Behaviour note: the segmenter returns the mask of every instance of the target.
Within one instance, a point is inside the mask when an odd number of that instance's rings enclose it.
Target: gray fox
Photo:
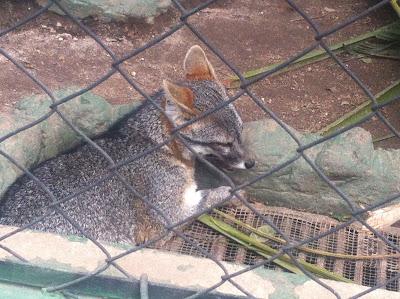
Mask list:
[[[134,188],[165,213],[174,224],[212,205],[219,203],[230,195],[230,188],[226,186],[205,190],[197,190],[194,171],[195,156],[180,141],[176,139],[151,153],[118,169],[118,173]],[[85,231],[86,236],[108,242],[118,242],[141,243],[162,232],[164,222],[156,212],[134,196],[116,176],[112,177],[59,205],[62,211]],[[181,125],[195,116],[227,100],[225,89],[216,77],[215,72],[202,49],[197,45],[190,48],[184,60],[184,68],[186,79],[179,83],[173,83],[167,80],[163,80],[163,90],[154,95],[154,99],[177,126]],[[255,162],[247,157],[241,141],[242,121],[234,106],[230,104],[222,109],[186,127],[180,131],[185,141],[190,144],[194,151],[216,165],[228,170],[235,168],[252,168]],[[166,117],[149,102],[145,101],[134,113],[122,121],[106,135],[98,137],[95,142],[117,162],[141,153],[166,140],[170,135],[173,127]],[[43,182],[58,199],[65,198],[92,181],[109,173],[109,164],[102,154],[86,143],[73,150],[41,164],[31,172]],[[23,226],[49,211],[51,200],[35,181],[25,175],[11,186],[3,198],[0,207],[0,224]],[[47,217],[33,225],[31,229],[67,234],[83,235],[58,213],[55,211]]]

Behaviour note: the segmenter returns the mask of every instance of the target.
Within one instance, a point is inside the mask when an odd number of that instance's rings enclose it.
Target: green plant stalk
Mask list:
[[[328,135],[336,130],[346,126],[351,125],[357,122],[371,113],[372,113],[371,106],[371,101],[368,100],[357,107],[353,110],[347,113],[332,123],[321,129],[318,133],[322,135]],[[376,95],[376,99],[378,104],[384,104],[388,102],[400,94],[400,79]]]
[[[229,225],[221,221],[216,219],[209,215],[202,215],[197,219],[204,224],[214,229],[224,235],[238,242],[248,248],[253,247],[262,252],[269,257],[278,253],[278,251],[272,248],[267,245],[260,242],[243,233]],[[352,282],[352,281],[338,274],[329,271],[325,269],[306,262],[302,260],[298,260],[298,263],[302,265],[305,269],[321,277],[338,281],[347,282]],[[290,257],[286,254],[285,254],[274,260],[275,263],[278,260],[285,263],[289,264],[293,267],[293,262]],[[294,273],[298,273],[297,271]]]
[[[345,254],[336,253],[320,250],[310,248],[302,246],[296,248],[301,251],[322,256],[328,257],[332,257],[340,259],[361,260],[373,260],[389,258],[399,258],[400,254],[387,254],[381,255],[361,256]],[[218,210],[214,208],[213,212],[214,212],[228,220],[256,234],[261,237],[266,238],[275,242],[282,244],[286,244],[286,241],[282,239],[259,230],[239,220],[232,216]]]
[[[235,241],[239,244],[251,250],[268,259],[273,255],[271,253],[271,255],[266,253],[266,252],[259,249],[245,242],[239,238],[237,238],[230,234],[229,238]],[[279,259],[274,259],[273,262],[274,263],[287,270],[293,273],[298,274],[303,274],[303,272],[297,267],[293,265],[292,264]]]
[[[375,143],[380,142],[385,140],[390,139],[394,137],[396,137],[396,135],[392,133],[381,137],[378,137],[372,140],[374,141],[371,142]]]
[[[256,252],[260,255],[268,259],[275,254],[273,249],[266,245],[266,249],[265,247],[264,250],[260,250],[259,248],[255,247],[241,239],[239,234],[230,234],[229,228],[224,228],[229,230],[223,230],[218,224],[218,219],[216,224],[214,217],[207,215],[202,215],[198,220],[212,228],[227,236],[231,239],[235,241],[239,244],[247,248]],[[272,262],[284,268],[293,273],[302,274],[302,271],[298,267],[294,266],[289,262],[279,259],[274,259]],[[242,232],[237,231],[240,233]]]
[[[390,2],[393,8],[399,17],[400,17],[400,7],[398,3],[397,4],[397,0],[391,0]]]
[[[323,48],[318,50],[315,50],[308,53],[295,61],[289,66],[273,74],[275,75],[299,68],[306,65],[320,61],[326,59],[330,57]],[[356,37],[343,42],[338,43],[330,47],[330,50],[335,53],[339,53],[344,51],[349,46],[361,42],[365,40],[376,36],[380,33],[384,31],[392,26],[392,24],[378,28],[377,30],[360,35]],[[269,71],[274,68],[281,64],[283,62],[279,62],[268,66],[245,72],[243,75],[247,80],[258,75],[265,72]],[[236,75],[229,78],[228,79],[231,88],[238,86],[239,79]]]

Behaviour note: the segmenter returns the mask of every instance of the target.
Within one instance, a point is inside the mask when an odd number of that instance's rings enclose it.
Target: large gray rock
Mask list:
[[[400,150],[390,150],[374,149],[370,133],[361,128],[356,128],[342,134],[335,138],[305,151],[308,157],[346,194],[350,197],[357,207],[372,204],[386,197],[400,192]],[[301,158],[272,175],[248,187],[247,190],[249,195],[270,205],[282,206],[339,217],[349,215],[348,205],[324,182],[302,157]],[[231,174],[236,182],[242,183],[264,173],[272,168],[296,155],[297,145],[289,135],[273,120],[262,120],[245,124],[244,133],[244,141],[257,162],[256,167],[250,170],[236,172]],[[303,135],[292,129],[304,145],[320,137],[312,134]]]
[[[388,196],[400,192],[400,150],[374,150],[370,134],[361,128],[355,128],[319,145],[308,149],[305,153],[340,189],[352,199],[356,206],[372,204]],[[348,206],[316,173],[302,157],[275,173],[247,187],[247,191],[250,196],[269,205],[281,206],[339,217],[349,215]],[[30,168],[45,160],[49,159],[77,145],[82,140],[58,115],[54,114],[46,120],[0,143],[0,149],[10,155],[26,168]],[[272,120],[262,120],[244,124],[244,141],[257,164],[253,169],[229,173],[236,183],[242,183],[262,174],[296,155],[297,145],[287,133]],[[136,106],[138,102],[127,105],[113,106],[100,97],[89,92],[59,107],[66,117],[90,138],[104,132],[114,123]],[[49,112],[50,100],[42,95],[20,100],[13,114],[0,114],[0,137],[37,119]],[[0,196],[21,175],[21,171],[0,155]],[[200,186],[205,188],[227,184],[221,179],[217,177],[205,168],[200,166],[196,174],[201,181]],[[304,145],[320,137],[314,134],[302,134],[291,129]],[[56,92],[57,99],[69,94],[72,90]]]
[[[74,132],[57,114],[53,114],[52,116],[29,129],[22,131],[0,143],[0,149],[13,158],[19,163],[26,168],[30,168],[67,150],[72,148],[81,142],[81,137]],[[68,120],[89,137],[98,135],[106,131],[109,127],[140,103],[136,101],[131,104],[115,106],[110,105],[106,100],[90,92],[88,92],[60,106],[59,109]],[[51,102],[49,98],[45,96],[34,96],[23,99],[19,101],[13,113],[0,113],[0,135],[1,137],[38,119],[50,111],[49,106]],[[7,189],[22,173],[18,168],[1,155],[0,158],[0,198]],[[70,89],[62,91],[56,92],[56,98],[61,98],[72,93],[74,89]]]
[[[163,12],[170,6],[171,2],[170,0],[61,0],[60,3],[70,12],[77,17],[84,18],[91,16],[95,16],[102,20],[107,21],[113,20],[122,21],[129,17],[140,18],[145,19],[149,22],[151,22],[153,18]],[[64,13],[55,5],[51,5],[50,10],[60,14]],[[46,0],[37,0],[37,4],[44,6],[49,2]]]

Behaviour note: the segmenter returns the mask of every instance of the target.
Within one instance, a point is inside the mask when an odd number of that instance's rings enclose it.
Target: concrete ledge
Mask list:
[[[66,272],[84,274],[95,270],[105,264],[106,255],[87,239],[63,236],[49,233],[37,232],[27,230],[16,234],[0,242],[1,245],[13,250],[28,261],[32,265],[44,268]],[[194,291],[205,289],[221,281],[223,271],[211,260],[148,249],[144,249],[118,259],[118,265],[138,280],[144,272],[148,275],[150,284],[161,285]],[[331,293],[305,276],[261,269],[257,269],[238,276],[233,279],[257,298],[301,298],[308,299],[335,298]],[[338,292],[342,298],[348,298],[369,288],[362,286],[323,280]],[[222,295],[237,296],[244,295],[227,281],[216,290]],[[400,293],[383,290],[378,290],[362,298],[400,298]],[[117,255],[130,248],[129,244],[103,244],[112,256]],[[7,251],[0,250],[0,274],[4,271],[4,262],[20,262]],[[99,275],[117,278],[125,277],[117,269],[111,267]],[[222,262],[227,269],[231,273],[244,269],[245,266]],[[15,228],[6,226],[0,226],[0,236],[10,232]],[[62,282],[68,282],[70,279]]]

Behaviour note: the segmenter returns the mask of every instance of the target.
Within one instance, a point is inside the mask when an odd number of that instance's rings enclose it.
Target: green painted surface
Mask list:
[[[41,267],[13,262],[0,262],[0,281],[13,284],[19,287],[26,286],[34,287],[38,289],[59,285],[73,280],[82,277],[83,274],[63,271],[46,268],[45,265]],[[137,296],[139,294],[137,281],[135,284],[121,279],[109,279],[102,277],[95,277],[84,281],[69,288],[67,290],[73,293],[90,296],[114,299],[130,298],[134,299],[139,297],[134,295],[136,290]]]
[[[24,298],[41,298],[45,299],[50,298],[67,298],[56,292],[55,293],[45,292],[41,289],[48,287],[55,286],[81,277],[85,274],[62,271],[15,262],[0,262],[0,288],[4,285],[4,291],[0,290],[0,298],[20,299]],[[135,280],[131,281],[104,275],[105,276],[95,276],[69,287],[63,290],[76,295],[80,298],[126,299],[140,299],[139,281]],[[149,283],[149,290],[150,298],[158,298],[169,299],[184,298],[192,295],[195,291],[180,288],[177,286],[171,286]],[[222,294],[210,294],[201,298],[214,299],[224,299],[243,298],[241,297],[224,295]]]
[[[0,298],[7,299],[28,299],[26,298],[33,299],[66,299],[63,295],[56,293],[49,293],[43,292],[38,288],[34,288],[25,286],[9,284],[4,283],[0,283]]]
[[[272,281],[275,288],[275,292],[271,295],[270,295],[269,299],[293,299],[298,297],[294,293],[294,288],[305,283],[307,281],[310,279],[304,275],[294,275],[296,274],[278,272],[274,274],[270,273],[270,277],[272,277],[271,281]]]

